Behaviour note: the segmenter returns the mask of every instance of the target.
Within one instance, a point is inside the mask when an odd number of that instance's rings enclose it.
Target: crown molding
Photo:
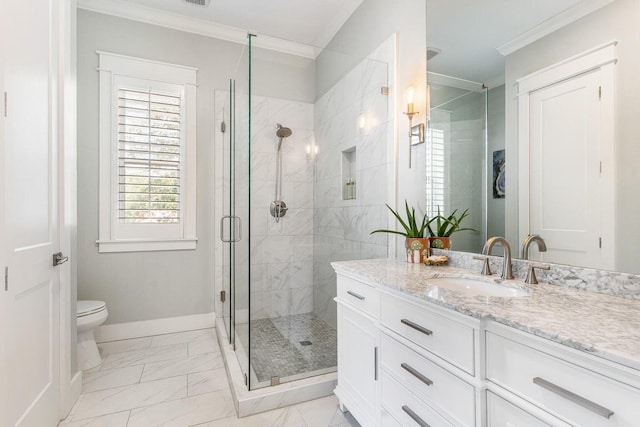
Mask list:
[[[130,3],[120,0],[77,0],[78,8],[160,26],[177,30],[201,35],[246,45],[248,31],[241,29],[166,11]],[[252,42],[253,46],[303,57],[315,59],[322,49],[303,44],[264,35],[258,34]]]
[[[555,16],[545,21],[522,34],[507,42],[497,48],[498,52],[505,56],[512,53],[561,28],[609,4],[615,0],[584,0]]]
[[[483,84],[481,83],[458,78],[432,72],[427,72],[427,85],[438,84],[446,86],[454,87],[460,89],[479,92],[483,90]]]

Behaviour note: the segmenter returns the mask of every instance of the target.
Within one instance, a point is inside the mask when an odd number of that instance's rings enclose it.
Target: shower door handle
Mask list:
[[[238,242],[242,240],[242,221],[240,217],[234,216],[232,217],[231,217],[234,224],[234,231],[233,236],[236,237],[233,241],[234,242]]]
[[[242,238],[242,223],[241,218],[236,216],[226,215],[221,218],[220,223],[220,237],[222,242],[228,243],[232,243],[239,242]],[[231,227],[229,229],[229,238],[225,238],[225,221],[228,220],[230,227],[233,222],[233,233]]]

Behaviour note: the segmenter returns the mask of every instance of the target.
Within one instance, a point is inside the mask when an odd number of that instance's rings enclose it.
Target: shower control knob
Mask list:
[[[285,216],[288,209],[285,202],[280,200],[276,200],[271,203],[270,208],[270,212],[273,217],[277,220],[280,218]]]

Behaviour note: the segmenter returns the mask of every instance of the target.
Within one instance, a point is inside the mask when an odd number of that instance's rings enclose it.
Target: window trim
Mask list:
[[[99,142],[99,232],[98,247],[100,253],[115,252],[178,250],[191,250],[196,248],[196,74],[195,68],[105,52],[97,51],[99,58],[100,89]],[[117,172],[117,126],[114,122],[113,94],[117,92],[115,81],[118,76],[127,77],[176,85],[183,87],[184,119],[184,140],[183,147],[184,173],[181,177],[181,217],[180,226],[176,235],[159,238],[153,237],[125,238],[117,234],[117,201],[118,195],[116,190]],[[163,224],[152,224],[161,228]]]

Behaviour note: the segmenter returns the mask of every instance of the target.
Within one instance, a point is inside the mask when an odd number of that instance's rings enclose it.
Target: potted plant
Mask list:
[[[414,208],[409,208],[407,201],[405,199],[406,220],[401,217],[399,213],[386,204],[387,207],[405,230],[403,231],[380,229],[372,231],[371,234],[383,232],[401,235],[405,237],[405,245],[408,262],[422,262],[429,257],[429,243],[428,239],[425,235],[429,222],[426,214],[421,218],[419,227]]]
[[[440,210],[438,208],[438,215],[434,217],[428,222],[427,227],[430,236],[429,239],[429,244],[431,248],[442,249],[451,249],[451,241],[450,237],[453,233],[461,231],[478,231],[472,228],[461,228],[461,223],[469,214],[469,209],[465,209],[460,215],[456,215],[458,209],[456,209],[448,216],[444,216],[440,214]]]

